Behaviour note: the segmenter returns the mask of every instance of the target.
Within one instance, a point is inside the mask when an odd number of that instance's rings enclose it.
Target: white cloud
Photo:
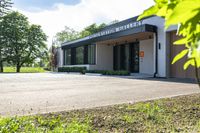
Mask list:
[[[45,33],[49,36],[48,43],[49,47],[51,45],[51,41],[53,36],[58,32],[64,29],[64,26],[67,26],[79,31],[83,29],[85,27],[93,23],[100,23],[104,22],[107,23],[113,20],[121,20],[136,16],[140,14],[144,10],[151,6],[153,4],[153,0],[81,0],[80,4],[74,5],[55,4],[53,8],[48,10],[41,10],[37,12],[34,12],[26,11],[22,9],[17,9],[21,12],[28,17],[30,22],[32,23],[41,25]]]

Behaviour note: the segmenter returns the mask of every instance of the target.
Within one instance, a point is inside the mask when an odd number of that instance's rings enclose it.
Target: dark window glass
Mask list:
[[[129,58],[129,45],[125,45],[124,43],[124,45],[120,45],[114,46],[114,70],[125,70],[129,71],[129,64],[130,66],[129,61],[130,63]]]
[[[71,49],[67,49],[65,50],[64,51],[64,65],[71,65]]]
[[[66,52],[65,56],[66,54],[66,65],[71,65],[71,49],[67,49]]]
[[[77,47],[76,50],[76,64],[84,64],[84,47]]]
[[[88,45],[88,64],[96,64],[96,45]]]

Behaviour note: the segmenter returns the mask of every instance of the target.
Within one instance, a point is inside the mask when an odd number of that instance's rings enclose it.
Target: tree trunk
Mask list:
[[[0,61],[0,73],[3,73],[4,71],[3,67],[3,63],[4,62]]]
[[[3,63],[1,50],[0,48],[0,73],[3,73],[4,69],[3,71]]]
[[[20,73],[21,66],[17,64],[16,68],[16,72],[19,73]]]
[[[200,89],[200,83],[199,70],[197,65],[197,61],[195,57],[194,59],[195,65],[195,73],[197,81],[197,83]]]

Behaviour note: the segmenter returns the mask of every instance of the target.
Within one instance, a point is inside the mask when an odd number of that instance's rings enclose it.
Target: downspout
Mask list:
[[[155,49],[155,69],[154,78],[158,77],[157,76],[158,70],[158,34],[156,30],[155,35],[155,46],[156,44]]]

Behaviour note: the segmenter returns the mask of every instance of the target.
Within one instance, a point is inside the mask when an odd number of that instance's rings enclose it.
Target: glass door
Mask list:
[[[128,51],[129,45],[122,44],[124,45],[120,45],[114,46],[114,56],[113,54],[114,58],[114,70],[125,70],[129,71],[129,66],[128,68],[129,64],[129,57],[127,53],[129,53],[129,49]]]
[[[139,42],[134,42],[136,43],[131,43],[130,46],[130,72],[137,73],[139,73]]]

